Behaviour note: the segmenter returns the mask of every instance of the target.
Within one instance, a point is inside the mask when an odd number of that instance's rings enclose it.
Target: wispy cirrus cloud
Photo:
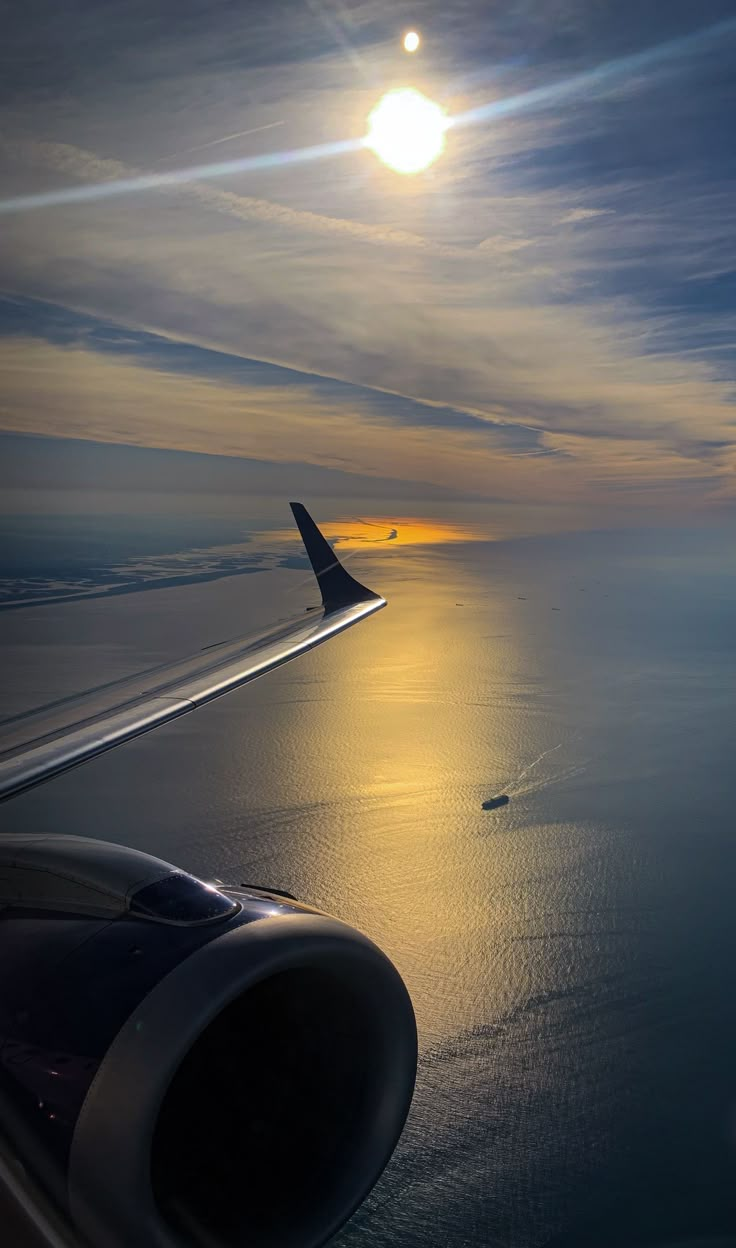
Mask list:
[[[717,123],[727,89],[727,47],[690,34],[673,15],[656,28],[632,15],[624,48],[606,9],[571,3],[564,8],[569,47],[559,48],[550,14],[533,22],[518,6],[495,16],[496,62],[490,78],[457,13],[446,24],[447,38],[419,69],[424,89],[443,98],[451,112],[473,112],[490,92],[514,97],[589,70],[674,38],[678,56],[633,63],[602,90],[582,88],[547,102],[542,112],[491,110],[492,121],[450,133],[447,154],[428,176],[403,182],[361,151],[298,166],[287,161],[105,200],[6,217],[5,288],[19,297],[32,296],[132,335],[128,351],[114,351],[91,331],[75,343],[48,340],[39,322],[27,325],[5,417],[9,427],[48,432],[49,412],[73,435],[272,457],[275,439],[311,436],[312,463],[334,446],[356,473],[398,473],[402,478],[520,498],[571,499],[591,508],[601,493],[646,504],[684,491],[705,503],[728,496],[734,434],[733,373],[734,167]],[[165,154],[278,122],[284,149],[358,136],[370,103],[396,72],[381,29],[381,5],[357,5],[337,47],[325,25],[301,18],[302,51],[290,40],[275,63],[270,11],[258,16],[248,51],[240,18],[216,7],[207,46],[196,46],[196,20],[171,37],[157,72],[152,63],[153,33],[143,49],[128,29],[105,85],[87,64],[55,112],[46,97],[11,124],[4,148],[11,194],[31,194],[59,182],[105,185],[159,168]],[[284,391],[253,372],[258,360],[312,377],[284,382]],[[30,376],[45,369],[59,372],[56,395]],[[265,130],[244,139],[262,154],[275,135]],[[534,28],[533,53],[517,56],[521,31]],[[207,438],[197,426],[207,395]],[[148,421],[133,411],[148,393]]]
[[[559,220],[559,224],[576,224],[593,220],[598,217],[611,214],[614,209],[577,207],[567,210]]]
[[[286,384],[238,384],[230,380],[147,367],[131,356],[15,338],[0,343],[0,420],[5,430],[107,442],[263,459],[276,463],[299,463],[395,481],[396,490],[418,482],[471,495],[506,499],[523,498],[530,484],[527,456],[512,449],[515,438],[483,421],[464,420],[460,411],[454,424],[451,412],[430,412],[426,423],[417,411],[399,423],[384,397],[358,393],[348,402],[306,378]],[[442,457],[436,455],[439,434],[448,442]],[[502,473],[489,489],[490,473]]]

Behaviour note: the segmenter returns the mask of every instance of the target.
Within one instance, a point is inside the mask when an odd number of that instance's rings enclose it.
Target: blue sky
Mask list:
[[[0,427],[8,432],[245,459],[278,476],[279,465],[340,474],[346,493],[375,481],[376,497],[456,497],[573,509],[593,528],[605,516],[666,518],[732,508],[734,490],[735,194],[736,24],[732,4],[671,2],[666,6],[592,0],[396,5],[380,0],[309,0],[305,4],[78,3],[63,8],[43,2],[9,20],[2,57],[0,332]],[[306,148],[357,139],[383,90],[412,84],[442,103],[454,120],[443,156],[425,173],[403,178],[362,148],[309,160],[292,158]],[[172,186],[32,207],[36,195],[191,168],[200,172]],[[400,50],[401,33],[414,24],[423,33],[422,51],[412,59]]]

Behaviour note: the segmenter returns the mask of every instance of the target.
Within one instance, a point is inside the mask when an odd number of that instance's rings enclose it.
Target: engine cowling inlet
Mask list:
[[[409,996],[397,971],[372,942],[341,922],[279,896],[258,890],[215,888],[147,855],[78,838],[6,838],[0,848],[0,1119],[9,1147],[66,1226],[93,1248],[192,1248],[318,1248],[359,1206],[392,1154],[409,1110],[416,1068],[416,1028]],[[60,880],[56,901],[48,864]]]

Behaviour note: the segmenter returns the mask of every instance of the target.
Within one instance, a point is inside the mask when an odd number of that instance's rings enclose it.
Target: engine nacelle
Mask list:
[[[360,1204],[390,1158],[409,1110],[416,1068],[416,1028],[409,996],[396,970],[373,943],[342,923],[283,896],[258,889],[213,887],[147,854],[83,838],[10,836],[0,839],[0,1113],[6,1182],[39,1226],[95,1248],[310,1248],[324,1243]]]

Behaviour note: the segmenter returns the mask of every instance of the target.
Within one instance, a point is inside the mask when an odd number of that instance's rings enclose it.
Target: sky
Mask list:
[[[161,464],[166,490],[192,491],[194,479],[283,497],[288,488],[347,498],[406,499],[408,516],[490,505],[535,518],[515,530],[670,522],[730,512],[735,502],[736,110],[736,18],[731,2],[641,4],[628,0],[455,0],[453,4],[344,0],[234,4],[223,0],[38,0],[7,15],[0,59],[0,421],[3,481],[16,511],[34,512],[42,490],[67,488],[86,445],[108,465],[107,485],[137,476],[129,447],[171,452],[142,469],[154,494]],[[388,89],[413,86],[441,104],[450,119],[444,152],[431,167],[410,177],[390,170],[360,143],[370,111]],[[402,33],[414,26],[423,36],[418,54],[402,50]]]

